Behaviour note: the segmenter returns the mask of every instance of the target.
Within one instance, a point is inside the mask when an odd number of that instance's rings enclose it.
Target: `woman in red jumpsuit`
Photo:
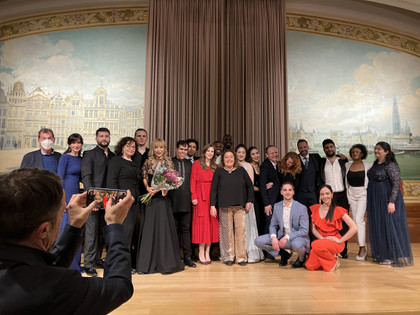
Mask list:
[[[210,214],[210,196],[211,184],[214,173],[217,167],[215,160],[214,147],[209,144],[203,148],[201,158],[194,162],[192,168],[190,180],[191,196],[193,207],[192,230],[192,243],[199,244],[199,259],[202,264],[211,264],[210,253],[210,245],[219,241],[219,234],[217,213]]]
[[[327,272],[335,270],[339,267],[339,262],[336,256],[344,249],[345,241],[349,240],[357,231],[357,227],[344,208],[336,206],[333,200],[333,192],[331,186],[325,185],[320,188],[320,197],[323,203],[310,206],[312,222],[312,232],[318,238],[311,243],[311,251],[305,265],[308,270],[317,270],[322,269]],[[350,227],[346,235],[340,236],[339,232],[342,228],[342,220]]]

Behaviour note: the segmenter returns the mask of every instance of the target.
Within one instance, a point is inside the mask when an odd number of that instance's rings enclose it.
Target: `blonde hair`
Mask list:
[[[164,152],[162,158],[164,160],[170,160],[170,157],[169,159],[167,149],[166,142],[161,138],[157,138],[153,140],[151,144],[148,156],[148,161],[149,159],[152,166],[152,167],[156,167],[159,161],[158,160],[156,156],[154,151],[155,147],[159,146],[163,146],[164,148]]]

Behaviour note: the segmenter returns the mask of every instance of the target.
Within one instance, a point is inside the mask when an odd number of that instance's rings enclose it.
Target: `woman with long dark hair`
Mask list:
[[[259,186],[261,185],[259,180],[260,174],[260,154],[258,150],[255,146],[250,146],[247,151],[246,161],[250,163],[253,169],[254,177],[253,185],[254,191],[254,207],[257,224],[258,232],[259,236],[260,235],[264,234],[265,222],[265,217],[264,208]]]
[[[413,260],[406,214],[406,210],[400,187],[401,179],[399,167],[389,144],[385,142],[378,142],[375,147],[374,152],[376,159],[373,165],[368,172],[369,182],[367,192],[367,210],[372,256],[374,260],[382,264],[389,264],[400,267],[414,264]]]
[[[111,159],[108,163],[107,178],[107,188],[124,189],[129,189],[135,201],[133,203],[123,223],[124,229],[125,241],[128,247],[130,247],[133,233],[139,208],[138,198],[139,196],[139,186],[138,184],[139,180],[138,171],[136,165],[133,161],[133,156],[137,149],[137,144],[134,138],[130,137],[123,137],[117,144],[114,151],[116,156]]]
[[[252,202],[250,210],[246,213],[245,218],[246,243],[247,255],[248,263],[253,263],[258,262],[264,259],[264,255],[261,249],[256,246],[254,242],[257,237],[259,236],[258,231],[256,218],[254,204]],[[251,181],[254,186],[254,170],[250,163],[246,161],[245,162],[247,149],[244,144],[239,144],[235,149],[235,150],[237,156],[238,164],[243,167],[246,171],[251,180]]]
[[[78,194],[80,190],[81,172],[81,150],[83,146],[83,139],[81,135],[77,133],[73,133],[68,138],[68,148],[60,158],[57,170],[58,175],[63,179],[63,186],[66,196],[66,205],[69,202],[73,194]],[[81,257],[81,247],[80,247],[70,267],[72,269],[82,272],[83,270],[80,265]],[[67,209],[62,220],[59,232],[61,234],[66,224],[68,223],[69,219]]]
[[[311,243],[311,250],[305,265],[308,270],[318,270],[322,269],[327,272],[332,271],[338,268],[340,264],[336,256],[343,251],[345,245],[345,241],[349,240],[357,231],[357,227],[344,208],[336,206],[333,200],[333,192],[331,186],[327,185],[323,185],[320,189],[320,197],[323,204],[317,204],[310,207],[312,222],[312,232],[317,239]],[[341,236],[339,232],[342,228],[343,221],[350,227],[345,235]]]

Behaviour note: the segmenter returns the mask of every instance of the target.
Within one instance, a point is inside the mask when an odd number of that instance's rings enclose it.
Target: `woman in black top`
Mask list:
[[[139,207],[138,200],[139,195],[138,188],[138,171],[135,164],[132,160],[132,157],[137,150],[137,145],[134,139],[130,137],[124,137],[116,144],[115,151],[116,156],[111,159],[108,164],[107,177],[107,188],[124,189],[129,189],[135,201],[132,205],[128,214],[123,223],[124,228],[125,240],[127,246],[130,246]]]
[[[259,187],[260,185],[259,176],[260,178],[260,154],[257,148],[252,145],[247,151],[246,161],[250,163],[253,168],[254,174],[254,206],[255,214],[257,222],[258,234],[260,235],[264,234],[265,222],[265,216],[263,203]]]
[[[352,216],[358,228],[358,237],[359,251],[356,256],[356,260],[361,261],[366,260],[367,252],[365,245],[366,233],[365,222],[365,218],[367,198],[367,192],[368,182],[367,171],[371,168],[372,164],[364,161],[368,154],[367,149],[363,144],[356,144],[351,147],[349,153],[352,160],[345,164],[346,168],[346,187],[347,197],[350,205]]]
[[[231,267],[236,257],[236,261],[240,266],[245,266],[247,261],[245,221],[245,211],[249,211],[250,207],[254,200],[253,186],[251,180],[243,167],[239,167],[235,153],[230,150],[223,152],[221,159],[221,167],[216,170],[212,181],[210,199],[210,203],[211,207],[210,212],[212,216],[217,216],[216,203],[219,209],[219,239],[221,260],[227,265]]]

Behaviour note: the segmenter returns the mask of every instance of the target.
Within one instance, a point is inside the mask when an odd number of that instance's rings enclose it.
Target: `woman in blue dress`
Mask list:
[[[81,135],[77,133],[73,133],[68,138],[68,144],[69,146],[62,156],[59,161],[57,173],[63,180],[63,186],[66,197],[66,205],[69,202],[73,194],[78,194],[80,189],[81,171],[81,151],[83,144],[83,139]],[[80,265],[81,255],[81,247],[80,247],[70,267],[70,268],[81,272],[83,271]],[[66,209],[60,228],[59,233],[61,233],[69,220],[67,209]]]
[[[413,264],[413,257],[411,247],[406,215],[406,210],[400,187],[401,178],[400,175],[400,170],[389,144],[385,142],[378,142],[375,147],[374,152],[376,160],[367,173],[369,181],[367,192],[367,210],[371,247],[373,259],[381,264],[390,265],[400,267]]]

